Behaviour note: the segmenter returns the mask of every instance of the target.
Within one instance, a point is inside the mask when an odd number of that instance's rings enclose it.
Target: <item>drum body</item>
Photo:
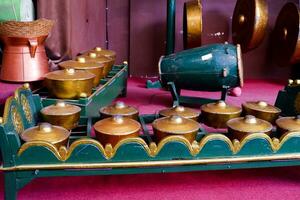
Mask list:
[[[243,70],[240,45],[236,46],[228,44],[215,44],[187,50],[166,56],[162,56],[158,64],[160,80],[163,86],[166,87],[169,82],[173,82],[178,89],[184,89],[206,91],[221,91],[225,87],[233,88],[234,87],[243,86]]]

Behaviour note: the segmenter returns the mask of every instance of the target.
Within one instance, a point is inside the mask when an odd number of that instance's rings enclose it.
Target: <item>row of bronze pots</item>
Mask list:
[[[263,133],[270,135],[273,128],[272,124],[276,123],[279,133],[283,134],[288,131],[296,131],[300,130],[300,116],[296,117],[286,117],[278,118],[281,111],[277,108],[264,102],[247,102],[242,106],[243,110],[239,107],[231,106],[222,101],[218,101],[220,102],[203,105],[201,113],[190,108],[179,106],[162,110],[159,112],[160,118],[156,119],[152,124],[153,130],[157,140],[158,141],[170,135],[177,135],[182,136],[192,143],[195,139],[201,125],[198,122],[199,117],[204,124],[217,128],[228,128],[229,136],[241,140],[246,136],[253,133]],[[80,107],[67,104],[59,100],[57,104],[46,107],[41,110],[41,114],[44,120],[51,124],[43,123],[37,127],[26,130],[21,136],[24,141],[37,140],[45,140],[52,143],[58,147],[67,143],[70,134],[70,130],[78,126]],[[127,138],[138,137],[142,126],[137,121],[139,113],[137,109],[122,102],[118,102],[114,104],[100,109],[101,120],[94,125],[95,132],[98,140],[103,144],[109,143],[114,146],[121,140]],[[246,117],[240,117],[243,111]]]
[[[41,123],[37,126],[27,129],[20,135],[23,141],[45,141],[49,142],[54,145],[58,148],[61,146],[67,146],[69,137],[71,133],[71,130],[77,127],[80,118],[80,114],[81,108],[75,105],[68,104],[60,100],[56,104],[45,107],[40,111],[42,119],[46,122]]]
[[[117,102],[114,104],[100,109],[100,114],[102,119],[94,125],[95,132],[98,140],[104,144],[109,143],[114,145],[122,139],[130,137],[138,137],[141,127],[141,126],[137,121],[139,112],[135,107],[129,106],[122,102]],[[195,139],[198,131],[201,125],[195,120],[197,116],[192,109],[180,107],[176,109],[181,109],[182,108],[186,110],[186,116],[189,114],[195,118],[193,119],[189,119],[175,114],[176,111],[173,108],[168,110],[164,110],[160,113],[162,117],[156,120],[152,123],[153,130],[156,137],[158,141],[159,141],[167,136],[174,135],[182,135],[192,143]]]
[[[279,117],[281,110],[263,101],[242,103],[242,108],[229,105],[222,101],[217,102],[204,105],[201,108],[201,113],[190,108],[179,106],[162,110],[159,113],[160,118],[155,120],[152,124],[154,133],[158,141],[167,136],[174,135],[180,135],[192,142],[195,140],[198,131],[201,126],[198,122],[198,120],[209,126],[216,128],[228,128],[228,136],[240,140],[250,134],[257,133],[263,133],[270,135],[273,129],[273,124],[277,125],[279,134],[283,134],[289,131],[296,131],[300,130],[300,116],[296,117]],[[117,116],[120,118],[125,117],[136,120],[138,115],[138,111],[135,107],[127,106],[123,102],[118,102],[115,104],[101,109],[100,113],[103,118]],[[110,132],[110,137],[114,138],[111,142],[100,128],[102,123],[100,120],[94,127],[100,142],[114,144],[119,140],[113,137],[117,137],[113,131]],[[114,120],[114,118],[110,118],[105,121]],[[134,129],[136,135],[137,129],[137,125]]]
[[[51,95],[57,98],[62,99],[78,99],[82,97],[86,97],[91,95],[93,87],[97,87],[101,79],[107,76],[107,75],[111,70],[116,58],[116,52],[109,50],[104,50],[99,47],[95,48],[75,58],[75,60],[70,60],[59,63],[59,67],[61,70],[54,71],[49,73],[45,75],[45,85],[49,91]]]

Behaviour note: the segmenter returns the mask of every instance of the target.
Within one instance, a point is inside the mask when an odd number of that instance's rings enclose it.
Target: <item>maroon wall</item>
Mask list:
[[[130,0],[109,0],[107,1],[108,5],[108,19],[107,17],[108,23],[107,25],[108,29],[108,48],[116,51],[117,53],[117,63],[120,63],[124,61],[129,61],[129,38],[130,12],[129,14],[130,6]]]
[[[105,28],[102,27],[105,23],[105,1],[101,0],[79,0],[75,3],[71,0],[53,0],[49,1],[37,1],[38,11],[38,17],[44,17],[55,21],[55,25],[47,41],[47,48],[50,49],[50,57],[54,60],[59,60],[73,57],[80,52],[94,47],[96,45],[105,46]]]
[[[67,54],[73,56],[78,53],[98,45],[117,51],[117,64],[125,60],[129,61],[131,74],[135,76],[157,76],[157,63],[160,56],[164,54],[165,49],[166,21],[166,0],[78,0],[75,4],[68,0],[63,1],[59,0],[52,0],[50,1],[39,1],[39,8],[42,12],[41,16],[45,17],[50,16],[58,22],[63,21],[68,21],[67,31],[64,36],[71,38],[67,43]],[[269,23],[267,36],[260,47],[248,53],[243,55],[246,78],[287,78],[290,72],[290,68],[280,68],[275,66],[269,61],[273,59],[268,57],[268,50],[269,34],[273,27],[277,16],[283,5],[288,1],[299,2],[296,0],[268,0],[269,10]],[[203,36],[202,40],[203,44],[215,43],[228,41],[231,42],[231,20],[236,0],[202,0],[203,12]],[[183,50],[182,37],[182,26],[183,4],[186,0],[177,0],[176,9],[176,51]],[[63,32],[57,26],[48,40],[53,42],[49,47],[54,49],[58,46],[56,35]]]

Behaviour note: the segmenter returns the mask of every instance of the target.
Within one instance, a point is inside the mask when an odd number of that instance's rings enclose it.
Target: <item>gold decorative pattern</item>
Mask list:
[[[111,144],[109,143],[105,145],[105,153],[108,159],[112,158],[112,157],[114,154],[114,150]]]
[[[60,146],[59,151],[58,149],[59,153],[60,157],[61,155],[62,160],[66,160],[67,158],[68,153],[67,155],[68,152],[67,149],[65,146]]]
[[[38,146],[47,148],[55,155],[58,160],[64,161],[64,160],[60,153],[56,147],[57,146],[55,146],[49,142],[43,141],[29,141],[31,142],[27,142],[22,145],[18,151],[18,156],[22,155],[28,148],[32,147],[36,147]]]
[[[230,164],[250,162],[255,162],[278,161],[291,161],[295,160],[295,161],[300,159],[300,153],[290,153],[288,154],[271,155],[253,156],[236,157],[218,158],[209,158],[185,160],[173,160],[151,161],[117,162],[91,163],[69,163],[47,164],[39,164],[25,165],[21,165],[10,167],[5,167],[1,166],[0,170],[4,171],[37,170],[37,169],[44,170],[49,169],[47,170],[70,169],[90,169],[121,168],[130,168],[153,167],[179,166],[198,165],[221,164],[229,163]]]
[[[195,141],[191,144],[188,140],[182,137],[178,136],[171,136],[167,137],[160,141],[157,145],[153,142],[148,146],[144,140],[140,138],[128,138],[120,141],[113,147],[108,144],[104,148],[102,144],[97,141],[93,139],[86,138],[77,140],[71,144],[71,146],[67,149],[59,150],[54,146],[50,143],[37,141],[33,142],[28,142],[21,146],[20,150],[18,152],[18,156],[21,156],[24,151],[31,147],[36,146],[43,146],[49,148],[56,156],[59,160],[64,161],[69,158],[76,147],[83,144],[87,144],[95,146],[103,155],[107,159],[113,158],[120,147],[125,144],[132,143],[137,143],[142,145],[145,151],[149,156],[153,157],[157,156],[166,144],[170,142],[180,142],[186,146],[189,151],[191,155],[195,156],[200,153],[203,147],[210,141],[219,140],[223,141],[228,144],[229,148],[233,154],[237,154],[243,147],[247,143],[252,140],[257,139],[265,139],[270,145],[273,151],[274,152],[278,151],[286,141],[292,137],[300,137],[300,132],[289,132],[281,137],[280,140],[276,138],[271,139],[268,135],[259,133],[250,135],[246,137],[241,141],[235,140],[233,142],[227,137],[221,134],[210,134],[204,137],[199,143]]]
[[[24,131],[24,127],[22,121],[21,115],[20,114],[15,106],[12,106],[11,108],[11,112],[12,120],[14,127],[17,133],[20,134]]]
[[[21,96],[21,101],[22,109],[24,110],[25,116],[28,122],[31,123],[32,123],[32,114],[30,106],[28,100],[23,93]]]

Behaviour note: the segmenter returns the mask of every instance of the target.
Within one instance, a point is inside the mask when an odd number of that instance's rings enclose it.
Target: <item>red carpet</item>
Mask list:
[[[255,199],[270,199],[274,200],[289,199],[300,199],[300,167],[288,167],[290,168],[256,169],[224,171],[196,172],[190,173],[157,174],[139,175],[98,176],[84,177],[43,178],[35,180],[28,185],[19,192],[19,199],[79,199],[107,199],[111,200],[116,199],[147,199],[151,200],[156,199],[216,199],[220,200],[225,199],[242,199],[246,200]],[[138,79],[129,79],[128,97],[121,99],[129,104],[137,106],[142,114],[154,112],[171,105],[171,99],[169,93],[165,91],[154,89],[144,89],[144,80]],[[228,102],[238,105],[245,100],[265,100],[271,103],[274,103],[278,90],[284,86],[281,83],[252,80],[246,82],[241,98],[229,97]],[[213,96],[218,97],[218,94],[184,91],[182,94],[209,97]],[[11,93],[11,89],[0,84],[1,97]],[[3,177],[1,173],[0,181],[1,185],[3,185]],[[3,195],[3,187],[1,188],[1,199]]]

